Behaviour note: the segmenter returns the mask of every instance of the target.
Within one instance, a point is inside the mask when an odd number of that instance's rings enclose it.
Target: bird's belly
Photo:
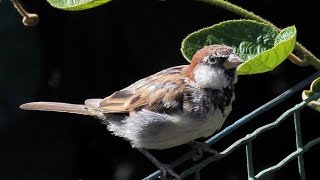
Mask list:
[[[127,119],[124,124],[115,128],[109,125],[109,130],[113,131],[114,134],[118,136],[123,137],[131,142],[132,146],[136,148],[157,149],[165,149],[187,143],[195,139],[202,137],[208,137],[221,127],[225,119],[225,118],[220,110],[216,110],[212,111],[208,114],[206,119],[196,119],[187,117],[179,114],[171,116],[164,114],[155,113],[147,110],[143,110],[136,115]]]

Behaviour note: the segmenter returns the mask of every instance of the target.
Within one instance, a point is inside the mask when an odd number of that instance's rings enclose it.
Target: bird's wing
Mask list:
[[[110,113],[127,113],[136,111],[142,109],[146,109],[151,110],[157,112],[166,112],[178,108],[182,105],[182,95],[185,85],[186,77],[181,74],[181,70],[186,66],[177,66],[166,69],[155,74],[140,80],[129,86],[128,87],[116,92],[100,101],[99,107],[102,111]]]

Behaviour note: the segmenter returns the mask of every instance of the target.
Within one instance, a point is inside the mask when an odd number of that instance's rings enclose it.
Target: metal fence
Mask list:
[[[270,173],[279,169],[289,162],[297,158],[298,160],[298,168],[301,180],[305,179],[304,159],[303,154],[316,144],[320,144],[320,137],[310,141],[303,146],[301,138],[300,117],[300,112],[310,101],[320,97],[320,93],[318,93],[289,109],[285,112],[273,122],[258,128],[250,134],[248,134],[244,137],[238,140],[221,152],[219,156],[212,156],[203,160],[199,163],[183,171],[180,175],[183,178],[194,173],[196,180],[200,180],[200,171],[210,163],[211,163],[226,156],[242,145],[245,145],[246,149],[247,168],[248,180],[253,180],[258,179]],[[277,164],[259,172],[255,175],[252,152],[252,141],[260,134],[276,127],[291,115],[293,115],[294,119],[296,139],[296,150],[283,159]],[[287,99],[295,93],[311,83],[316,78],[320,76],[320,70],[298,84],[267,103],[241,118],[231,125],[227,127],[206,141],[210,146],[215,143],[241,126],[250,121],[262,113],[267,111],[276,105]],[[190,151],[169,165],[174,168],[188,160],[193,156],[194,152]],[[143,179],[157,179],[161,174],[160,169],[146,177]]]

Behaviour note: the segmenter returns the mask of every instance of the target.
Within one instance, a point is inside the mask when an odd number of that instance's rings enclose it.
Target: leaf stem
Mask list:
[[[307,66],[308,65],[307,61],[305,61],[301,60],[298,56],[292,53],[287,57],[292,63],[293,63],[300,66]]]
[[[255,20],[259,22],[267,24],[273,28],[279,31],[280,31],[280,29],[269,21],[239,6],[233,4],[229,2],[222,0],[198,0],[221,8],[236,14],[244,18]],[[295,50],[299,53],[303,54],[304,55],[303,60],[297,56],[291,53],[287,58],[295,64],[296,64],[300,66],[304,66],[311,65],[316,68],[320,70],[320,60],[302,45],[301,44],[297,42],[295,46]]]
[[[23,20],[22,21],[25,26],[34,26],[38,23],[39,19],[37,14],[29,13],[26,11],[18,0],[11,0],[11,1],[16,9],[23,18]]]

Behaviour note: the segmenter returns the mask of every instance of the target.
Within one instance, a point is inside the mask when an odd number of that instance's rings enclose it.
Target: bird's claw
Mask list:
[[[193,142],[190,142],[190,146],[191,145],[193,149],[195,149],[198,153],[193,156],[192,158],[195,162],[196,161],[202,158],[203,156],[203,152],[208,152],[214,155],[215,156],[219,155],[220,153],[217,151],[213,149],[211,149],[207,143],[199,142],[195,141],[191,141]]]
[[[162,171],[162,175],[160,177],[161,180],[168,180],[167,174],[170,174],[173,178],[174,176],[177,180],[181,180],[181,177],[172,170],[172,168],[170,168],[170,166],[166,164],[162,164],[162,167],[159,169]]]

